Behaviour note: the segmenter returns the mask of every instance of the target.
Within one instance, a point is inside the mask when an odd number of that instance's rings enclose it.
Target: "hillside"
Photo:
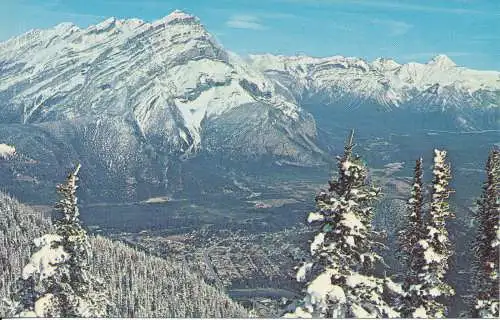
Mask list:
[[[205,283],[201,277],[191,272],[188,267],[178,263],[155,257],[136,250],[119,242],[98,236],[90,238],[94,257],[92,271],[104,279],[110,300],[114,303],[110,317],[205,317],[246,317],[246,311],[232,300],[223,293]],[[4,193],[0,193],[0,268],[0,315],[7,316],[7,306],[3,298],[9,297],[11,288],[29,257],[32,240],[51,228],[50,221],[31,208],[21,204]]]

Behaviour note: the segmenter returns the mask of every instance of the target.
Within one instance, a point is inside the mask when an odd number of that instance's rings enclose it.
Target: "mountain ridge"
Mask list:
[[[394,59],[378,58],[370,63],[361,58],[337,56],[318,58],[303,56],[267,55],[250,55],[249,60],[255,67],[286,87],[299,86],[291,90],[314,91],[314,95],[323,92],[334,100],[340,94],[355,94],[361,99],[372,99],[377,102],[388,107],[398,107],[407,103],[416,96],[435,86],[451,89],[462,98],[473,97],[482,92],[500,92],[500,71],[480,71],[458,66],[446,55],[438,55],[425,64],[411,62],[404,64],[399,64]],[[497,94],[496,100],[486,102],[483,106],[489,107],[498,106],[499,99]],[[473,100],[473,106],[481,106],[479,99]],[[299,97],[304,93],[300,93],[295,95]]]
[[[51,185],[62,177],[63,168],[71,168],[78,159],[87,169],[89,188],[97,197],[111,191],[106,197],[135,197],[160,195],[182,184],[181,172],[185,162],[195,158],[208,159],[206,163],[216,166],[226,162],[251,164],[258,162],[273,165],[290,164],[303,167],[325,166],[330,160],[328,143],[333,136],[320,136],[329,127],[358,126],[371,119],[371,126],[388,122],[388,117],[414,122],[416,113],[434,129],[460,128],[467,130],[487,129],[499,126],[500,100],[500,71],[482,72],[459,67],[445,56],[438,56],[426,64],[400,64],[393,60],[380,58],[370,63],[358,58],[336,56],[324,58],[253,55],[245,58],[226,50],[205,28],[197,17],[180,11],[176,11],[152,23],[134,19],[109,18],[96,25],[80,28],[70,23],[62,23],[51,29],[34,30],[0,44],[0,143],[8,144],[36,164],[24,167],[12,160],[0,167],[0,173],[6,181],[23,190],[26,179],[19,179],[18,175]]]

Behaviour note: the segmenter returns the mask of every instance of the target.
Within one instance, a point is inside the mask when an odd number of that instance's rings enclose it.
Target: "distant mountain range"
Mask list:
[[[471,108],[491,108],[498,107],[500,96],[500,71],[479,71],[457,66],[447,55],[438,55],[426,64],[410,63],[401,65],[391,59],[379,58],[370,63],[362,59],[337,56],[325,58],[314,58],[303,56],[293,57],[266,55],[254,55],[250,57],[253,66],[264,73],[289,92],[298,103],[319,95],[325,99],[325,103],[335,104],[340,101],[349,100],[348,106],[355,106],[368,102],[375,103],[389,110],[405,107],[418,106],[423,110],[433,107],[444,109],[456,107]]]
[[[378,59],[370,63],[358,58],[333,57],[322,58],[255,55],[243,58],[224,49],[205,29],[198,18],[180,11],[175,12],[150,24],[137,19],[121,20],[111,18],[83,30],[67,22],[46,30],[34,30],[0,44],[0,142],[14,146],[19,156],[37,161],[37,165],[0,164],[0,173],[4,180],[21,188],[16,175],[30,176],[51,185],[74,160],[82,162],[88,171],[87,187],[92,194],[107,197],[141,197],[144,188],[160,193],[178,184],[182,163],[193,158],[222,159],[235,162],[264,161],[272,163],[314,166],[324,164],[328,155],[319,131],[325,128],[358,126],[360,120],[371,121],[375,132],[381,120],[397,116],[402,129],[421,115],[433,129],[454,127],[467,130],[496,129],[500,126],[500,72],[472,70],[457,66],[447,56],[439,55],[426,64],[412,63],[401,65],[391,59]],[[102,188],[113,185],[112,195]]]

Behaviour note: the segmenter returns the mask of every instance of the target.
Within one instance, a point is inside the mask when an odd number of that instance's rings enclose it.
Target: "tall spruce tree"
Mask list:
[[[419,295],[418,285],[418,275],[422,273],[425,265],[422,249],[418,242],[425,237],[424,212],[423,213],[424,200],[423,191],[424,187],[423,182],[423,168],[422,170],[423,161],[420,157],[416,162],[412,187],[411,196],[408,202],[409,208],[408,222],[406,228],[399,232],[399,244],[403,262],[406,267],[406,272],[404,280],[403,289],[407,294],[404,297],[399,309],[404,317],[411,317],[414,311],[422,304]]]
[[[79,168],[79,164],[75,171],[69,174],[65,184],[56,186],[61,198],[56,204],[56,208],[62,216],[55,222],[55,232],[38,238],[34,242],[37,249],[32,255],[28,264],[24,267],[19,284],[19,289],[13,300],[17,302],[15,314],[22,317],[100,317],[106,315],[107,301],[102,291],[102,282],[90,274],[89,269],[91,250],[87,233],[80,224],[76,193]]]
[[[452,254],[451,245],[446,227],[446,220],[454,216],[450,210],[448,200],[449,196],[452,191],[449,187],[449,183],[451,179],[451,170],[450,166],[446,161],[446,151],[434,149],[434,158],[432,198],[429,212],[425,219],[425,232],[422,239],[417,242],[412,252],[417,269],[417,273],[413,284],[409,285],[409,296],[413,298],[410,307],[413,312],[410,317],[419,318],[441,318],[446,316],[447,312],[447,308],[444,303],[444,298],[448,297],[454,294],[453,288],[445,282],[444,278],[448,268],[448,260]]]
[[[423,210],[424,201],[423,194],[423,172],[422,167],[423,161],[420,157],[416,162],[414,172],[414,176],[411,193],[411,197],[408,201],[409,211],[407,227],[403,230],[399,232],[399,241],[401,248],[401,250],[404,254],[403,258],[409,270],[413,270],[413,258],[411,254],[417,242],[421,239],[424,232],[423,217],[424,219]],[[407,282],[413,282],[409,278]]]
[[[297,281],[306,281],[306,274],[311,273],[305,288],[305,298],[299,302],[294,311],[285,315],[285,317],[354,317],[358,318],[379,317],[396,317],[400,316],[383,300],[383,293],[386,280],[374,276],[372,272],[374,264],[382,258],[374,252],[374,233],[371,225],[373,217],[373,203],[379,195],[380,190],[367,184],[367,169],[358,156],[352,156],[353,142],[353,130],[345,145],[343,157],[338,157],[338,176],[336,181],[329,181],[329,191],[320,192],[316,198],[317,211],[309,213],[307,221],[319,229],[310,246],[311,260],[300,267],[297,273]]]
[[[499,229],[500,209],[500,150],[494,149],[490,151],[486,166],[486,173],[487,177],[483,187],[483,193],[478,203],[479,207],[476,217],[478,224],[476,239],[473,245],[475,257],[473,265],[473,286],[475,293],[474,309],[472,313],[474,317],[492,318],[496,318],[500,317],[499,286],[499,277],[500,269],[499,265],[500,233]]]

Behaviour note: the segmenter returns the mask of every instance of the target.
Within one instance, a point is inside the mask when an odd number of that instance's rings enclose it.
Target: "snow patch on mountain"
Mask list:
[[[0,159],[6,159],[14,155],[16,151],[15,147],[5,144],[0,144]]]

